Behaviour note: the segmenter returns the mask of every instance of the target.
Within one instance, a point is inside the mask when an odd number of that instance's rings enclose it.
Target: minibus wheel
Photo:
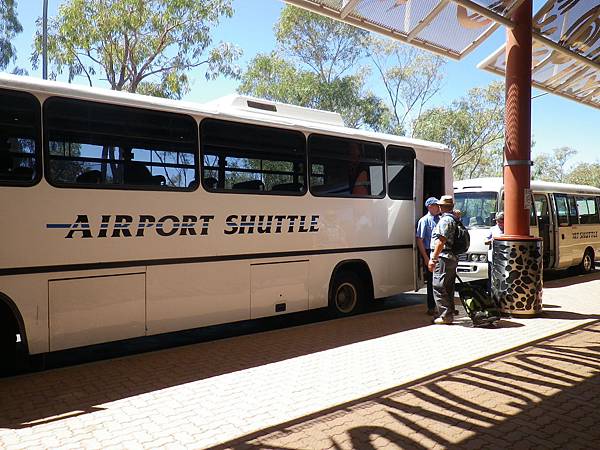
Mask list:
[[[593,251],[589,248],[587,248],[583,256],[582,260],[579,266],[579,269],[581,273],[585,274],[589,273],[594,270],[594,264],[595,266],[594,258],[595,260]]]
[[[333,315],[339,317],[353,314],[359,311],[364,302],[363,302],[365,290],[364,282],[359,275],[352,271],[342,270],[335,276],[330,293],[329,306]]]

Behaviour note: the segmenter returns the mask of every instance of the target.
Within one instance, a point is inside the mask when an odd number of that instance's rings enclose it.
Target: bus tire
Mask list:
[[[1,314],[0,319],[0,376],[12,375],[17,371],[17,346],[16,337],[17,331],[16,324],[12,317],[7,314]]]
[[[359,312],[364,305],[366,290],[365,284],[361,277],[353,271],[349,270],[341,270],[336,274],[331,287],[330,293],[329,304],[330,310],[333,316],[338,317],[348,316]]]
[[[585,274],[592,272],[595,268],[595,259],[593,249],[587,248],[584,253],[581,263],[579,265],[579,269],[580,273]]]

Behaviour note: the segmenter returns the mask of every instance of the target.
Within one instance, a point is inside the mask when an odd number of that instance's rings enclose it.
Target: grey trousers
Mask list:
[[[445,320],[452,320],[454,313],[454,299],[456,272],[458,262],[456,260],[440,257],[433,273],[433,287],[434,299],[439,312],[439,317]]]

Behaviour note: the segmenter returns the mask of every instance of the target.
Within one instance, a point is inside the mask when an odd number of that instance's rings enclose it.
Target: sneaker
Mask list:
[[[453,322],[453,320],[442,319],[444,318],[441,317],[439,317],[433,320],[433,324],[438,324],[438,325],[442,324],[451,325]]]

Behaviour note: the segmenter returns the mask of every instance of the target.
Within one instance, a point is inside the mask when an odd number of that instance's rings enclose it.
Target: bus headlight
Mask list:
[[[472,254],[469,256],[469,260],[473,262],[477,262],[478,260],[478,255],[474,254]]]
[[[487,262],[487,255],[479,255],[479,262],[483,262],[483,263]]]

